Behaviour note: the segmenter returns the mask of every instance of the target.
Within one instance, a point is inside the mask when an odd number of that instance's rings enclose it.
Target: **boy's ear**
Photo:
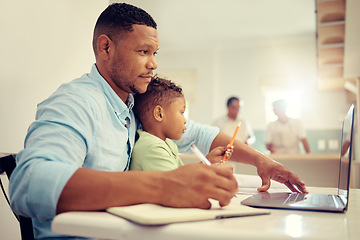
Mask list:
[[[164,109],[159,105],[158,105],[154,108],[153,112],[154,118],[159,122],[161,122],[163,120],[164,114]]]

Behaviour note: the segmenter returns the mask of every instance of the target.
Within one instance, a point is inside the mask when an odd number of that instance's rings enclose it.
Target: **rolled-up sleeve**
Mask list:
[[[9,190],[12,209],[19,214],[30,218],[41,220],[51,219],[55,216],[57,203],[60,195],[65,185],[77,169],[82,166],[88,149],[88,144],[91,144],[91,130],[87,136],[84,135],[82,129],[90,129],[94,127],[90,125],[91,114],[91,110],[78,108],[74,109],[73,101],[77,97],[73,97],[67,103],[65,98],[58,100],[54,97],[45,104],[38,105],[37,117],[37,121],[30,126],[25,140],[25,148],[17,156],[17,166],[11,176],[9,186]]]
[[[97,70],[95,63],[90,73],[63,85],[47,99],[38,105],[36,116],[36,121],[31,124],[26,135],[24,149],[17,154],[17,165],[10,178],[9,187],[10,200],[12,209],[19,214],[32,219],[35,238],[40,239],[55,239],[56,235],[51,231],[51,221],[55,215],[59,198],[68,181],[79,168],[84,168],[102,171],[124,171],[128,169],[131,151],[135,141],[135,132],[137,127],[134,114],[131,109],[133,102],[129,94],[129,106],[124,103]]]
[[[10,186],[11,204],[12,209],[20,215],[42,220],[51,219],[56,215],[56,208],[59,196],[68,180],[74,173],[77,169],[77,167],[71,165],[67,165],[60,162],[50,161],[43,161],[43,159],[30,157],[32,154],[28,152],[22,152],[18,155],[22,159],[26,159],[20,163],[18,168],[13,173]],[[27,164],[29,160],[33,161],[31,165]]]

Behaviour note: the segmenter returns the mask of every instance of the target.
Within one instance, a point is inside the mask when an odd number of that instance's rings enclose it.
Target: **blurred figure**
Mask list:
[[[232,136],[239,122],[241,123],[236,139],[240,141],[249,145],[253,144],[256,139],[252,129],[249,123],[242,118],[238,117],[240,111],[243,106],[243,101],[236,97],[230,97],[227,102],[227,108],[228,112],[227,115],[223,116],[215,121],[214,125],[220,128],[221,132],[222,132],[230,136]]]
[[[299,142],[302,142],[306,153],[310,153],[310,150],[308,142],[306,138],[306,133],[304,128],[300,120],[296,119],[290,118],[286,115],[286,111],[287,105],[285,100],[281,99],[273,102],[273,110],[275,114],[278,118],[276,121],[270,123],[267,128],[266,135],[266,146],[268,150],[272,153],[289,154],[301,154]]]

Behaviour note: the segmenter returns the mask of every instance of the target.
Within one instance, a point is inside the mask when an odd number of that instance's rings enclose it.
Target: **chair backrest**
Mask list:
[[[34,238],[32,222],[31,218],[21,216],[13,212],[20,224],[20,227],[22,240],[34,240]],[[0,158],[0,173],[1,175],[4,171],[9,179],[16,165],[16,156],[17,155],[13,154],[12,155],[8,155]],[[0,184],[5,198],[9,205],[10,207],[10,202],[0,178]]]

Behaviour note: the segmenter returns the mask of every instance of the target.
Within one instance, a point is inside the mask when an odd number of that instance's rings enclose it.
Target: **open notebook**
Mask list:
[[[154,204],[141,204],[129,206],[108,208],[106,211],[113,214],[142,225],[163,225],[173,223],[194,221],[218,219],[238,217],[260,215],[269,214],[270,212],[266,210],[257,209],[237,204],[231,204],[225,207],[220,207],[217,201],[211,200],[212,208],[207,210],[195,208],[178,208],[166,207]]]

